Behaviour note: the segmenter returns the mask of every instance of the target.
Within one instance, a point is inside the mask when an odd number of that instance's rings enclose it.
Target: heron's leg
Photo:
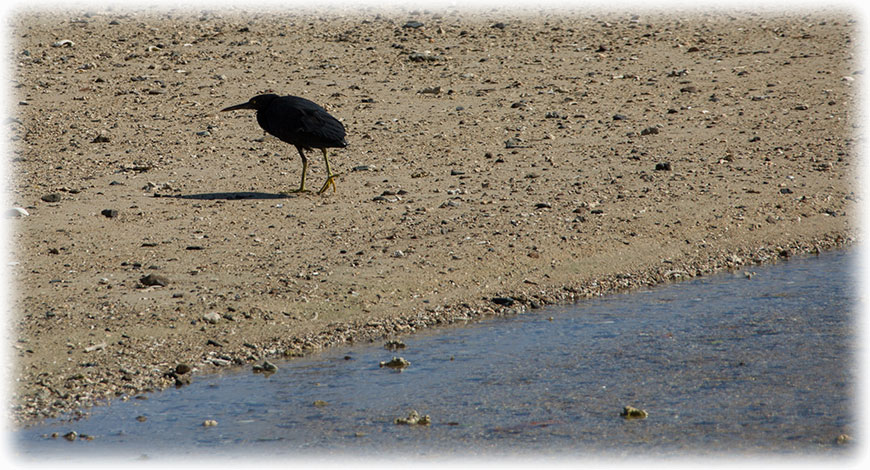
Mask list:
[[[300,185],[297,190],[288,190],[283,193],[298,193],[306,191],[304,187],[308,164],[303,149],[300,147],[296,147],[299,153],[302,160],[302,173]]]
[[[321,148],[324,158],[327,174],[327,179],[322,188],[318,192],[318,194],[321,194],[327,190],[330,185],[332,186],[334,193],[336,190],[336,186],[334,180],[334,176],[331,171],[328,160],[326,148]]]

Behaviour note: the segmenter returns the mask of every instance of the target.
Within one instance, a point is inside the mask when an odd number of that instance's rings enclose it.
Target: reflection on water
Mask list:
[[[91,456],[102,453],[156,458],[183,455],[381,455],[385,452],[443,455],[528,452],[571,455],[593,452],[608,455],[730,453],[817,453],[838,455],[850,447],[835,444],[837,436],[852,433],[855,286],[852,251],[840,251],[757,268],[751,280],[741,273],[723,274],[652,289],[533,311],[513,318],[490,319],[461,328],[439,329],[403,338],[408,348],[392,353],[380,343],[342,348],[300,360],[278,363],[279,371],[267,377],[246,369],[230,374],[196,378],[192,385],[151,395],[146,399],[94,408],[89,419],[76,422],[55,421],[16,432],[16,447],[24,456]],[[402,426],[393,423],[413,409],[432,418],[430,426]],[[646,420],[625,420],[618,415],[627,404],[648,411]],[[400,372],[377,365],[397,354],[412,363]],[[91,441],[69,441],[44,435],[72,431],[96,437]],[[217,420],[217,427],[201,426],[205,419]]]

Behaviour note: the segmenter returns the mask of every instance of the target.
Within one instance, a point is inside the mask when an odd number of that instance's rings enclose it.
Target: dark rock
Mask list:
[[[44,195],[41,198],[42,201],[50,203],[54,203],[59,202],[62,198],[62,196],[58,193],[52,193]]]
[[[417,29],[424,26],[424,23],[414,20],[405,23],[402,27],[405,28]]]
[[[402,369],[409,366],[410,362],[401,357],[394,357],[389,361],[383,361],[379,363],[379,367],[387,367],[397,369]]]
[[[642,130],[640,134],[643,135],[654,135],[659,133],[659,128],[654,126],[652,126],[646,128]]]
[[[511,306],[516,302],[513,298],[509,297],[493,297],[491,300],[492,302],[498,304],[496,305]]]
[[[612,118],[614,120],[626,120],[628,119],[627,116],[620,114],[614,114]]]
[[[164,276],[157,274],[149,274],[139,279],[141,285],[148,286],[161,286],[165,287],[169,284],[169,280]]]
[[[119,213],[118,210],[112,209],[105,209],[101,211],[101,214],[106,217],[111,218],[117,217]]]
[[[657,163],[655,167],[656,172],[657,171],[671,171],[672,167],[670,162],[663,162],[661,163]]]

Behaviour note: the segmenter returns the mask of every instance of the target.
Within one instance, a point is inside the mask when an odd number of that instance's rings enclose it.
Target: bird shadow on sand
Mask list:
[[[253,199],[257,200],[280,199],[288,199],[298,197],[298,194],[291,194],[269,193],[246,191],[240,192],[218,192],[191,194],[172,195],[155,193],[153,197],[161,197],[190,200],[248,200]]]

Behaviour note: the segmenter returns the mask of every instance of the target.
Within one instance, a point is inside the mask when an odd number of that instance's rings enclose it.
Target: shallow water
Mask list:
[[[147,398],[93,408],[89,418],[73,422],[56,420],[15,432],[13,445],[19,455],[41,458],[108,455],[137,458],[176,458],[180,456],[302,456],[411,454],[436,456],[541,453],[556,455],[760,455],[781,454],[847,455],[849,447],[835,444],[838,434],[854,434],[856,249],[747,269],[756,273],[750,280],[742,271],[534,311],[511,318],[490,319],[459,328],[438,329],[402,338],[408,348],[395,352],[384,349],[383,342],[340,348],[299,360],[277,363],[279,370],[268,377],[243,368],[217,376],[195,377],[192,385],[153,394]],[[432,417],[431,426],[395,425],[413,409]],[[627,420],[618,416],[626,404],[648,411],[647,419]],[[378,366],[396,354],[412,363],[401,372]],[[95,437],[90,441],[46,437],[71,431]],[[201,426],[205,419],[217,420],[217,427]]]

